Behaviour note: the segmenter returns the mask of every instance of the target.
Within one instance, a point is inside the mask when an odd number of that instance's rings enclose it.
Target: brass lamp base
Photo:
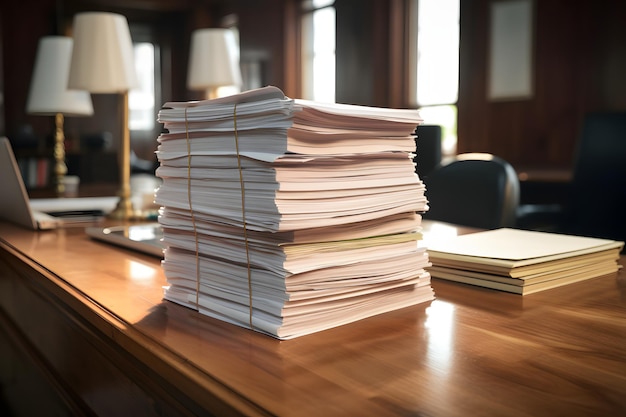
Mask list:
[[[67,173],[67,166],[65,162],[65,150],[64,121],[64,117],[62,113],[57,113],[55,116],[55,133],[54,154],[55,164],[54,169],[55,179],[54,177],[57,196],[61,197],[64,196],[65,192],[64,178]]]
[[[119,220],[140,220],[145,218],[141,211],[135,209],[130,198],[125,198],[121,197],[117,204],[116,208],[109,213],[108,216],[110,219]]]

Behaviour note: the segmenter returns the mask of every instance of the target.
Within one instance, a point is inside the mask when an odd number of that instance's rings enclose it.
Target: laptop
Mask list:
[[[14,154],[9,139],[1,136],[0,141],[0,218],[33,230],[45,230],[74,225],[79,225],[87,223],[92,223],[100,219],[107,213],[114,209],[119,197],[68,198],[34,199],[30,200]]]

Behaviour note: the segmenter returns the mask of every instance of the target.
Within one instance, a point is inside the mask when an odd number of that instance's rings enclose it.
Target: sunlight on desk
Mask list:
[[[155,268],[151,266],[131,260],[127,260],[128,268],[128,275],[129,279],[136,283],[141,283],[148,284],[152,285],[160,272],[160,268]]]
[[[427,349],[428,361],[433,370],[443,374],[447,374],[451,367],[451,362],[453,347],[452,345],[455,328],[455,308],[453,304],[435,299],[426,310],[427,317],[425,323],[425,327],[428,332],[428,345]]]
[[[458,234],[458,226],[439,222],[436,223],[431,221],[423,220],[423,224],[422,239],[418,243],[418,247],[427,247],[436,242],[444,241],[457,236]]]

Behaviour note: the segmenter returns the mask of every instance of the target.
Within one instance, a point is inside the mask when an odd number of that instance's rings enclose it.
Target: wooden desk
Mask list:
[[[156,259],[89,240],[80,228],[34,233],[0,222],[0,320],[1,378],[4,398],[32,415],[45,415],[44,410],[65,409],[68,415],[213,415],[344,416],[626,416],[626,280],[623,272],[524,297],[485,289],[438,281],[433,283],[437,299],[431,303],[404,309],[324,332],[284,342],[205,317],[193,311],[162,300],[161,286],[166,282]]]

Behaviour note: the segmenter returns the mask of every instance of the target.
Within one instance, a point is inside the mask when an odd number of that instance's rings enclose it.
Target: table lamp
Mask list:
[[[187,85],[190,90],[206,90],[206,98],[210,99],[218,97],[217,88],[224,86],[241,86],[241,72],[239,66],[239,48],[236,41],[234,32],[229,29],[215,28],[197,30],[192,33],[187,81]]]
[[[136,215],[131,199],[130,180],[130,133],[128,123],[129,118],[128,95],[129,90],[139,86],[134,63],[133,48],[127,20],[123,15],[106,12],[82,12],[74,16],[73,31],[74,43],[68,84],[70,88],[82,89],[96,94],[119,94],[122,110],[122,138],[119,149],[120,181],[119,201],[117,207],[111,212],[110,217],[122,220],[133,219]]]
[[[65,153],[64,116],[88,116],[93,114],[93,108],[91,98],[88,92],[68,89],[68,79],[73,43],[72,38],[61,36],[46,36],[39,40],[32,79],[30,86],[26,109],[27,113],[35,115],[55,116],[54,166],[55,188],[58,196],[63,196],[65,191],[64,178],[67,172],[67,166],[65,162]]]

